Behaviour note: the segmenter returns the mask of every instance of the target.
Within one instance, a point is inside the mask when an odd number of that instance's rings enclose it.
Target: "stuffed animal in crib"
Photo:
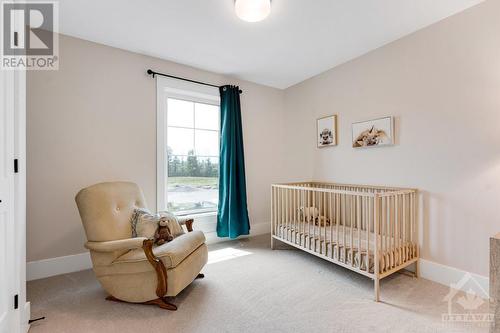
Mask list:
[[[319,214],[319,212],[318,208],[314,207],[299,207],[300,220],[302,221],[309,222],[313,222]]]
[[[299,210],[300,219],[301,221],[310,222],[314,222],[315,225],[325,226],[330,225],[330,219],[325,216],[320,216],[319,213],[319,209],[315,207],[299,207],[298,212]]]
[[[328,217],[322,216],[320,216],[315,219],[315,225],[324,226],[330,226],[330,219]]]

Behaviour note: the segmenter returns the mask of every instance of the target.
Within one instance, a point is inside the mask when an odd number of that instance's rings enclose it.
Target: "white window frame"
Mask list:
[[[168,146],[167,137],[167,99],[172,98],[189,101],[220,106],[220,94],[218,88],[179,80],[160,76],[157,76],[157,178],[157,210],[166,210],[168,201],[168,169],[167,148]],[[215,230],[216,216],[217,212],[200,213],[192,214],[192,215],[208,223],[204,231],[211,231]]]

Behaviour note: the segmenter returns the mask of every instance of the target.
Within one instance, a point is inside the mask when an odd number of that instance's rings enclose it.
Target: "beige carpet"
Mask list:
[[[442,300],[449,291],[447,287],[422,279],[415,279],[399,273],[381,281],[381,303],[372,302],[373,285],[371,280],[298,250],[270,250],[269,236],[260,236],[251,239],[222,243],[210,247],[212,261],[203,271],[206,275],[205,279],[196,281],[172,301],[180,307],[177,312],[164,311],[156,307],[109,302],[104,300],[106,295],[95,279],[91,270],[28,282],[28,298],[31,302],[32,318],[46,315],[46,320],[33,324],[29,332],[35,333],[122,332],[363,332],[488,332],[487,327],[442,324],[441,315],[447,312],[447,303]]]

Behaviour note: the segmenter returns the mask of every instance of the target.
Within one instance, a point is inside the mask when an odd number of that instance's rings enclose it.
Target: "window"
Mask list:
[[[207,87],[184,82],[178,82],[163,78],[158,80],[158,209],[166,209],[178,215],[189,215],[216,212],[218,203],[219,140],[219,93],[217,88]]]
[[[199,212],[212,212],[217,210],[218,196],[219,131],[219,106],[210,104],[172,98],[167,98],[167,172],[168,176],[167,183],[167,209],[178,214]]]

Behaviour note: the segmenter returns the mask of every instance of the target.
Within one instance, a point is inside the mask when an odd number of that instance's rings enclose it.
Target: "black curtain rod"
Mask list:
[[[171,78],[185,81],[203,85],[219,88],[219,86],[208,83],[203,82],[189,79],[184,78],[166,74],[162,73],[156,72],[150,69],[148,69],[147,72],[147,74],[152,75],[152,76],[154,79],[155,75],[158,75]],[[241,90],[239,90],[240,95],[242,93],[244,92]]]

